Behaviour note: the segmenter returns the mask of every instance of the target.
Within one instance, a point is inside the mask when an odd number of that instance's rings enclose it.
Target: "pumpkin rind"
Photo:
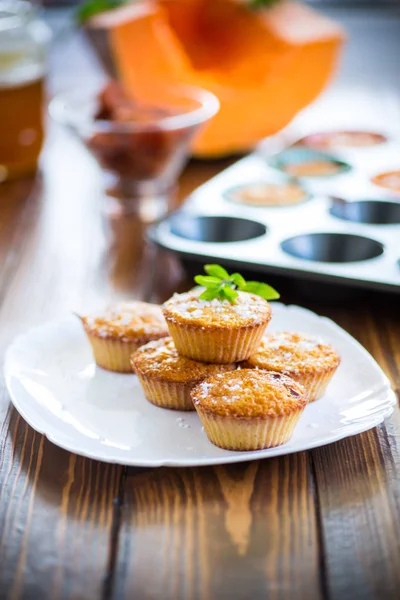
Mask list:
[[[204,128],[195,140],[193,154],[200,157],[215,157],[249,150],[262,138],[277,132],[288,124],[298,112],[313,101],[325,87],[336,65],[344,34],[336,24],[300,3],[282,0],[270,8],[254,11],[234,0],[154,0],[132,5],[98,16],[96,26],[108,27],[109,41],[120,76],[127,90],[136,97],[146,98],[156,86],[180,83],[202,87],[214,93],[220,100],[220,111]],[[114,14],[119,11],[126,11],[120,20]]]

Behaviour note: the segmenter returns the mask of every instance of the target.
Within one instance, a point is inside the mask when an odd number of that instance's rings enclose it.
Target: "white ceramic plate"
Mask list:
[[[250,459],[270,457],[304,450],[324,445],[369,429],[377,425],[392,412],[395,399],[387,378],[375,361],[351,336],[331,321],[302,308],[273,303],[273,319],[269,330],[288,330],[318,335],[335,346],[341,354],[342,362],[330,385],[325,397],[307,406],[291,440],[285,445],[272,449],[253,452],[235,452],[219,449],[209,442],[195,413],[184,413],[157,408],[146,401],[135,375],[113,374],[95,367],[89,345],[78,320],[72,317],[62,321],[45,324],[16,339],[7,351],[5,363],[6,382],[14,405],[28,423],[54,443],[70,451],[99,460],[137,466],[195,466],[244,461]]]

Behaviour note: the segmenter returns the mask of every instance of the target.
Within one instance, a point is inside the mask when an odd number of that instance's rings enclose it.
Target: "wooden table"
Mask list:
[[[385,425],[323,448],[279,458],[223,467],[138,469],[100,463],[62,451],[30,428],[12,407],[2,380],[0,390],[0,599],[158,600],[283,599],[375,600],[400,598],[400,413],[398,407]],[[43,180],[0,185],[0,347],[1,355],[14,335],[43,320],[64,315],[72,309],[99,298],[144,298],[154,301],[165,299],[172,291],[190,285],[176,259],[143,243],[143,227],[134,217],[111,222],[101,216],[98,170],[77,144],[58,129],[52,130],[43,162]],[[398,298],[366,292],[344,299],[334,294],[326,299],[304,299],[289,281],[283,282],[283,301],[300,303],[335,320],[367,347],[391,379],[395,390],[400,387],[400,327]],[[229,163],[191,163],[181,178],[181,197]]]

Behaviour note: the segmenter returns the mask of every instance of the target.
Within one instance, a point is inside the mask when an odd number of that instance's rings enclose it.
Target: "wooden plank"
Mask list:
[[[210,470],[203,469],[133,473],[127,479],[122,528],[118,554],[117,583],[113,597],[131,597],[156,598],[162,593],[164,598],[289,597],[375,598],[391,597],[396,583],[398,554],[399,459],[396,453],[396,437],[400,432],[397,413],[387,426],[313,452],[311,461],[316,496],[310,500],[312,478],[306,462],[303,469],[295,464],[301,455],[259,462],[252,490],[240,466]],[[393,361],[393,348],[398,348],[395,299],[385,300],[385,316],[380,314],[382,324],[388,329],[391,347],[380,342],[383,331],[374,321],[372,309],[383,296],[372,294],[366,298],[348,295],[346,306],[333,300],[314,302],[292,292],[286,295],[285,301],[299,303],[332,318],[357,338],[375,357],[396,386],[398,362]],[[375,511],[384,513],[389,505],[391,517],[377,517],[380,540],[375,542],[375,528],[370,523]],[[256,483],[264,477],[269,488],[259,495],[258,513],[256,511]],[[226,519],[230,509],[225,498],[231,494],[231,479],[239,482],[230,505],[232,518]],[[381,577],[374,577],[381,559],[393,553]],[[195,488],[193,480],[199,481],[197,488],[202,490],[203,504],[187,490]],[[251,520],[250,537],[243,536],[242,527]],[[388,596],[368,595],[374,586],[373,594],[380,587]],[[278,473],[288,469],[285,479],[277,476],[276,465],[280,465]],[[193,548],[193,537],[197,548],[202,547],[201,560]],[[259,564],[268,564],[267,570],[260,571]],[[179,513],[189,514],[180,522]],[[242,498],[250,498],[245,509]],[[230,475],[230,480],[222,474],[225,469]],[[342,462],[349,471],[343,474]],[[366,534],[358,533],[364,526]]]
[[[114,599],[127,598],[178,600],[234,598],[240,600],[251,598],[282,598],[317,599],[321,597],[320,589],[315,506],[306,453],[249,463],[211,468],[138,470],[131,471],[126,481],[114,595]]]
[[[108,221],[102,214],[102,201],[97,171],[89,158],[73,140],[55,129],[50,136],[50,144],[45,155],[45,183],[29,181],[6,185],[0,189],[0,327],[2,332],[0,348],[3,352],[13,336],[42,321],[63,316],[74,310],[116,298],[150,296],[150,292],[175,288],[182,275],[171,257],[157,253],[145,243],[145,229],[136,217]],[[28,427],[9,403],[8,394],[0,381],[0,597],[15,598],[99,598],[103,593],[107,596],[111,583],[118,518],[120,483],[123,469],[80,458],[58,449]],[[198,178],[191,184],[191,176],[184,178],[181,195],[190,193]],[[148,266],[156,262],[154,269]]]
[[[159,255],[144,242],[144,227],[134,218],[108,220],[102,215],[103,203],[99,173],[93,162],[76,141],[52,127],[43,158],[44,180],[2,184],[0,190],[0,355],[13,337],[42,321],[63,316],[71,311],[123,297],[161,297],[176,288],[183,274],[169,256]],[[10,405],[8,394],[0,377],[0,598],[86,599],[110,597],[118,531],[122,468],[80,458],[56,447],[30,428]],[[53,71],[50,83],[53,88],[64,88],[68,80],[76,84],[76,74],[69,66],[68,55],[56,48],[52,56]],[[195,167],[182,179],[181,198],[221,168],[211,163],[207,166]],[[82,45],[80,77],[85,84],[96,79],[93,65]]]
[[[118,501],[121,468],[82,458],[59,449],[29,427],[13,409],[5,425],[5,435],[2,440],[2,459],[0,469],[0,565],[1,599],[38,598],[51,600],[61,598],[87,599],[101,598],[108,573],[109,550],[115,501]]]
[[[30,178],[16,185],[9,183],[3,183],[0,187],[0,205],[1,209],[0,232],[0,264],[2,271],[2,279],[0,283],[0,289],[3,289],[7,276],[7,258],[9,263],[13,260],[10,254],[10,246],[17,226],[21,219],[21,215],[26,209],[30,196],[34,189],[41,185]]]
[[[315,471],[321,515],[324,559],[329,597],[344,600],[358,598],[366,599],[397,598],[400,584],[400,575],[398,567],[400,563],[399,525],[400,513],[398,490],[400,469],[398,451],[393,456],[394,444],[383,445],[379,436],[385,436],[385,425],[378,430],[373,430],[313,452]],[[396,417],[398,434],[399,417],[397,413]]]
[[[111,570],[114,515],[118,510],[122,467],[104,464],[75,456],[56,447],[31,429],[10,405],[8,396],[1,381],[0,395],[0,597],[15,600],[21,598],[57,599],[62,598],[86,599],[101,598],[107,591]],[[14,335],[41,321],[67,314],[73,309],[93,300],[98,293],[107,298],[112,286],[109,277],[98,275],[111,272],[102,263],[104,250],[107,244],[99,214],[97,180],[86,163],[87,158],[77,152],[63,171],[59,168],[70,148],[66,139],[64,144],[55,145],[43,193],[37,193],[24,202],[15,213],[9,206],[0,206],[0,223],[8,222],[11,226],[8,238],[0,240],[0,252],[5,259],[0,266],[0,277],[3,285],[0,311],[1,353]]]
[[[349,600],[357,599],[374,600],[398,598],[400,582],[400,411],[397,406],[392,417],[384,424],[373,430],[312,452],[313,467],[317,489],[317,495],[320,514],[324,572],[328,597],[332,599]],[[385,311],[376,313],[377,304],[371,303],[371,308],[359,307],[358,314],[346,315],[347,326],[375,357],[388,374],[394,386],[399,385],[398,374],[400,359],[398,340],[399,331],[395,298],[385,301]]]

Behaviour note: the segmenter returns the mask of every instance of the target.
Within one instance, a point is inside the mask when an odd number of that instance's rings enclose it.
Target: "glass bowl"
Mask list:
[[[111,87],[102,94],[80,90],[56,96],[50,103],[49,112],[53,119],[66,127],[80,139],[107,175],[107,196],[113,199],[113,210],[120,213],[140,212],[145,220],[153,221],[165,215],[171,207],[171,198],[176,189],[178,178],[189,155],[191,142],[198,131],[218,110],[219,103],[216,97],[209,92],[198,88],[183,86],[153,90],[143,100],[125,102],[123,98],[107,98],[104,94],[115,95],[119,91]],[[113,103],[114,111],[112,116],[107,113],[109,104]]]

